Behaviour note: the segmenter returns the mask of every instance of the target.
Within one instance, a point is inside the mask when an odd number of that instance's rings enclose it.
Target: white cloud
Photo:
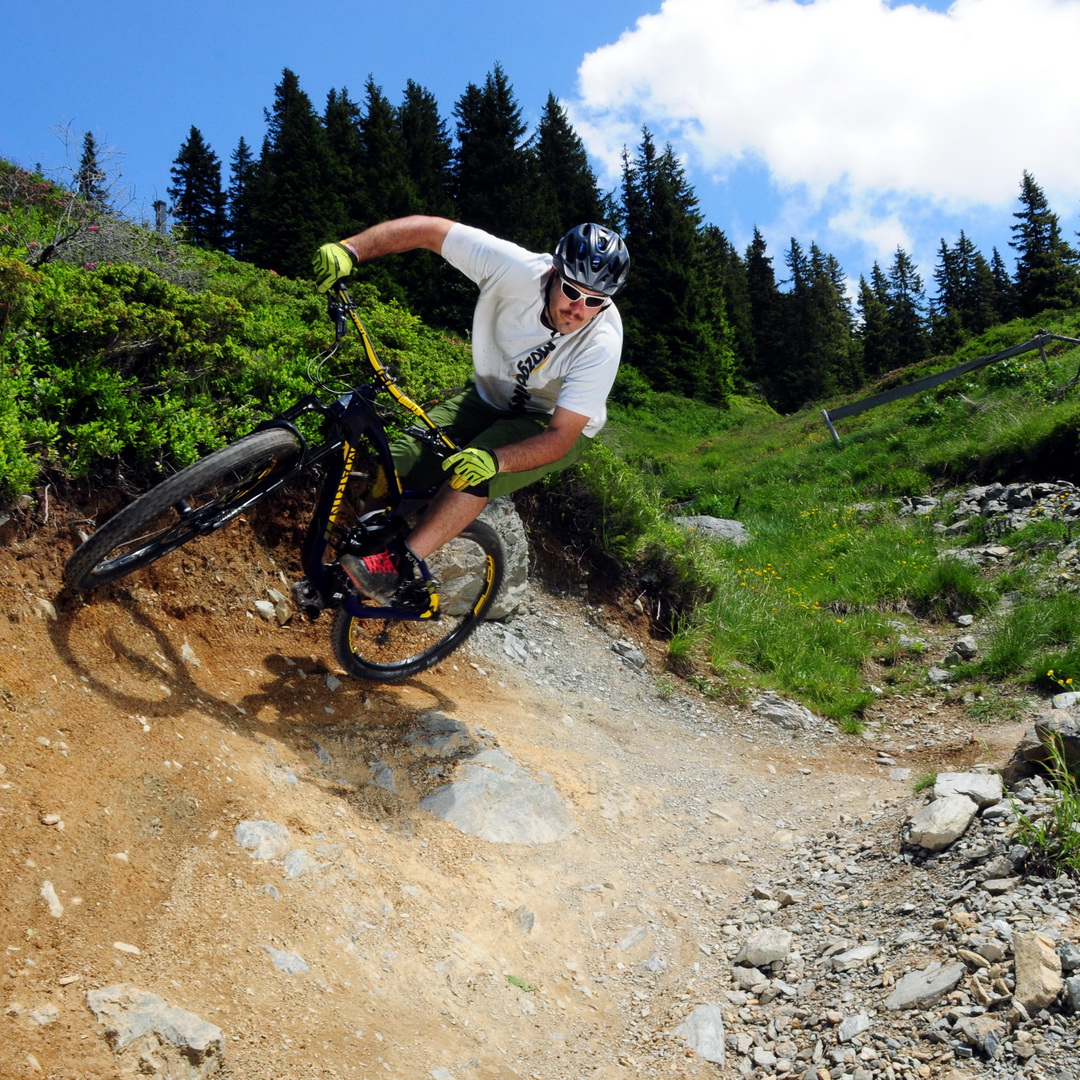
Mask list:
[[[666,0],[657,14],[645,16],[617,41],[586,56],[579,70],[580,100],[571,105],[575,125],[596,158],[616,175],[622,146],[637,146],[644,123],[661,143],[668,140],[698,168],[723,177],[750,160],[763,162],[778,190],[797,191],[805,208],[827,212],[831,230],[856,230],[876,248],[905,242],[904,207],[931,206],[942,212],[1014,204],[1023,170],[1030,171],[1054,203],[1080,198],[1080,85],[1067,58],[1080,33],[1080,0],[956,0],[945,11],[907,4],[892,7],[882,0]]]

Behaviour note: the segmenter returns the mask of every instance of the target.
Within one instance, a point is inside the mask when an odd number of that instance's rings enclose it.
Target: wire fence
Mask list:
[[[822,416],[834,440],[839,444],[840,438],[833,421],[860,414],[874,408],[911,396],[998,361],[1038,349],[1044,363],[1048,365],[1045,347],[1051,340],[1080,344],[1080,339],[1054,334],[1041,329],[1036,336],[1025,342],[904,385],[828,410],[822,410]],[[1077,374],[1063,389],[1072,388],[1080,379],[1080,370]]]

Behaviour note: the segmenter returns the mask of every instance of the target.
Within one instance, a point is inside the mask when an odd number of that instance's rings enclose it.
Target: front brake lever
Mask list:
[[[340,341],[345,335],[347,328],[346,307],[343,301],[332,295],[328,295],[328,316],[335,326],[336,340]]]

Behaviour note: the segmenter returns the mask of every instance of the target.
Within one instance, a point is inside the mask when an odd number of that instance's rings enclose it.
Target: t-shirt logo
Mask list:
[[[533,372],[544,363],[546,359],[555,349],[557,344],[553,341],[549,341],[518,361],[514,379],[515,387],[511,396],[510,407],[511,411],[526,411],[531,395],[527,386],[528,379]]]

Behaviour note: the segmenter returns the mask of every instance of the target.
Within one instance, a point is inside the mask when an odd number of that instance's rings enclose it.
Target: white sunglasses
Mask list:
[[[560,276],[559,280],[562,293],[571,302],[583,301],[585,307],[593,309],[602,307],[607,301],[609,297],[586,294],[565,279]]]

